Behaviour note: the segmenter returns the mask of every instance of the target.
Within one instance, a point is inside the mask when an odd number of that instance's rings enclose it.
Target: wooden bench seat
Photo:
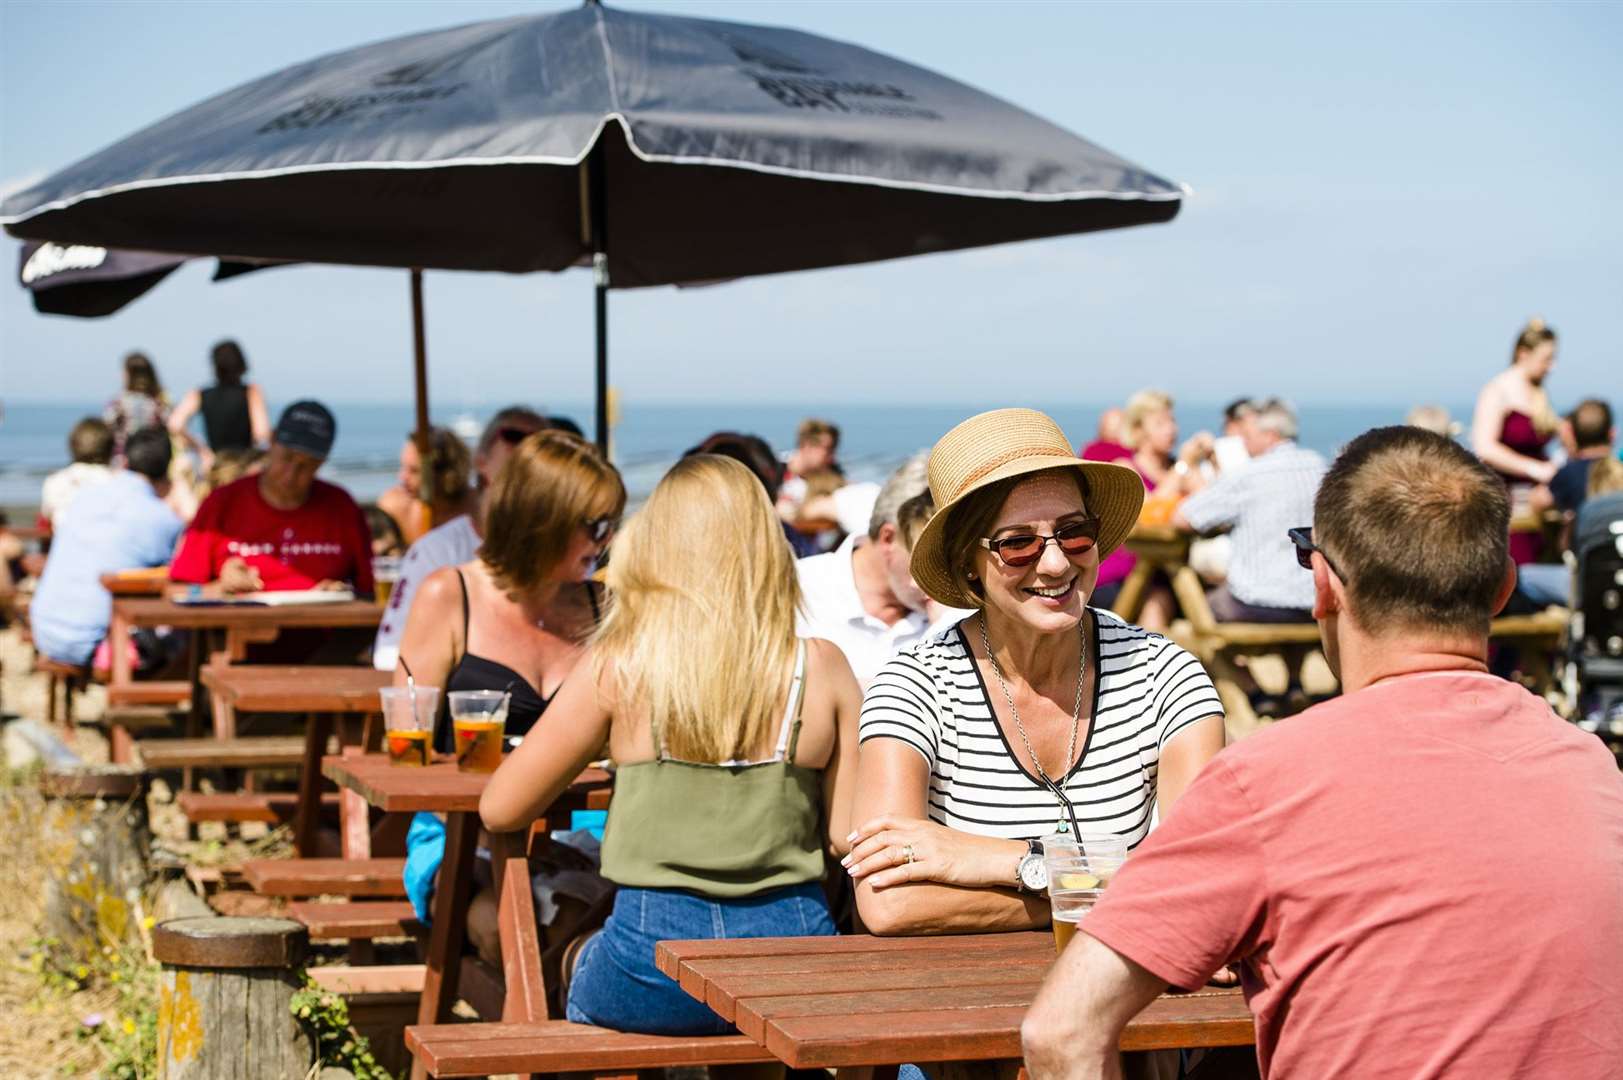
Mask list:
[[[619,1032],[562,1020],[533,1023],[479,1023],[411,1026],[406,1029],[406,1046],[432,1077],[469,1077],[508,1073],[582,1073],[598,1076],[623,1076],[640,1069],[775,1062],[776,1058],[745,1036],[672,1037]]]
[[[62,723],[71,733],[74,723],[75,695],[84,691],[90,682],[91,676],[88,666],[61,662],[35,651],[32,668],[34,672],[47,676],[46,701],[46,721],[50,724]]]
[[[189,707],[192,699],[192,688],[190,682],[185,680],[155,680],[116,684],[110,683],[108,687],[108,700],[110,705],[161,705],[179,708]]]
[[[403,897],[405,893],[402,878],[406,860],[399,858],[346,859],[342,858],[251,859],[239,865],[244,878],[255,891],[265,895],[296,897],[331,895],[386,897]]]
[[[289,822],[295,816],[298,800],[297,792],[254,792],[220,793],[181,792],[175,800],[189,822],[262,822],[274,825]],[[327,793],[320,796],[323,807],[336,810],[340,799],[337,793]]]
[[[299,901],[288,905],[288,916],[304,924],[313,940],[340,940],[422,936],[428,929],[417,918],[409,901],[377,901],[323,902]]]
[[[302,736],[262,736],[227,739],[202,738],[154,739],[141,740],[136,744],[143,766],[153,769],[298,767],[304,757],[304,740]]]

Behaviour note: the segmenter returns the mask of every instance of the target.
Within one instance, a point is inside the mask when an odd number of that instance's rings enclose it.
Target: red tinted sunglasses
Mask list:
[[[1100,525],[1099,519],[1091,517],[1061,525],[1051,537],[1033,533],[1019,533],[999,538],[982,538],[979,544],[992,552],[1006,566],[1019,568],[1029,566],[1038,561],[1049,542],[1053,542],[1066,557],[1075,559],[1083,556],[1096,547]]]

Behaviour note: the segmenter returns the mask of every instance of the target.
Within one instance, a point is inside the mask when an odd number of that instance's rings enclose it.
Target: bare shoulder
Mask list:
[[[413,613],[420,610],[436,612],[447,611],[454,605],[459,607],[463,584],[458,579],[458,567],[446,566],[435,570],[424,579],[413,595],[411,606]]]
[[[805,639],[807,650],[807,673],[813,679],[819,681],[854,679],[849,663],[842,650],[831,641],[815,637]]]

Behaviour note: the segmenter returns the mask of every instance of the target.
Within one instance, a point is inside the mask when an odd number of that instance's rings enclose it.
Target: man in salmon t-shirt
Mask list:
[[[223,593],[350,587],[359,595],[370,595],[373,588],[370,533],[361,510],[343,489],[314,478],[332,448],[336,427],[332,414],[318,402],[306,400],[289,405],[278,421],[262,471],[221,487],[206,498],[188,527],[170,569],[170,580],[183,583],[217,583]]]
[[[1119,1076],[1116,1048],[1125,1024],[1167,986],[1195,989],[1226,964],[1236,964],[1256,1025],[1257,1055],[1262,1077],[1556,1077],[1573,1080],[1623,1076],[1623,775],[1599,739],[1559,720],[1539,697],[1487,673],[1488,624],[1516,583],[1507,551],[1508,505],[1502,482],[1451,440],[1414,428],[1382,428],[1354,439],[1326,476],[1315,501],[1313,529],[1291,531],[1300,558],[1311,567],[1320,635],[1345,694],[1226,749],[1207,766],[1162,825],[1131,855],[1050,975],[1023,1024],[1027,1066],[1034,1078]]]

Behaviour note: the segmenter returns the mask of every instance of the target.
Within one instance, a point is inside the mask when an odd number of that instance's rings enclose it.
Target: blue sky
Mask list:
[[[1282,5],[686,0],[621,5],[796,27],[884,50],[1006,97],[1160,174],[1188,183],[1195,193],[1172,224],[859,267],[770,277],[699,290],[652,289],[611,297],[612,380],[627,400],[1001,403],[1006,400],[1107,401],[1152,384],[1193,402],[1272,392],[1315,403],[1465,402],[1503,364],[1523,318],[1541,313],[1562,333],[1562,356],[1549,385],[1559,406],[1589,394],[1623,397],[1623,222],[1616,185],[1623,172],[1622,5]],[[555,7],[551,4],[354,2],[35,3],[0,1],[0,185],[37,178],[215,92],[319,53],[419,30]],[[201,265],[180,272],[116,317],[82,321],[35,315],[20,287],[0,285],[0,394],[6,402],[103,400],[113,389],[122,352],[143,347],[176,389],[204,378],[208,345],[226,334],[239,338],[272,398],[314,393],[336,400],[404,400],[409,394],[410,337],[404,272],[301,266],[214,286]],[[553,275],[429,274],[427,290],[432,389],[438,404],[590,396],[591,288],[587,272]]]

